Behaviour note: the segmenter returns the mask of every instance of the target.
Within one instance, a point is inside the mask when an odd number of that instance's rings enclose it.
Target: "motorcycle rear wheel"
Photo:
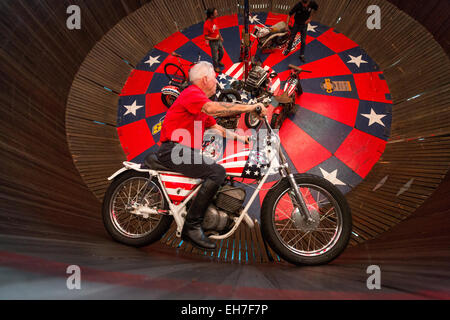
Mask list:
[[[295,174],[294,179],[301,192],[315,222],[308,225],[301,217],[299,211],[295,209],[293,202],[295,198],[288,179],[284,178],[269,191],[264,200],[261,211],[261,229],[263,237],[269,245],[281,258],[295,265],[317,265],[329,263],[340,255],[347,247],[351,234],[352,222],[350,209],[344,196],[332,183],[321,177],[308,174]]]
[[[156,208],[160,210],[168,210],[168,204],[163,194],[161,187],[156,179],[150,180],[147,187],[144,187],[149,178],[149,174],[147,173],[129,170],[116,177],[107,190],[104,197],[102,210],[103,222],[106,229],[112,238],[116,241],[130,246],[139,247],[148,245],[157,241],[167,232],[173,220],[172,216],[160,214],[151,214],[147,217],[141,216],[133,213],[132,205],[144,204],[148,207]],[[137,203],[142,196],[143,199],[141,203]]]

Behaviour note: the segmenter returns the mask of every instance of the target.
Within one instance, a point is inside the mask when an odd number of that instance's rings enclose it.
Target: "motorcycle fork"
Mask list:
[[[294,193],[294,197],[289,193],[294,205],[299,211],[302,218],[311,223],[313,220],[310,213],[305,201],[297,185],[293,174],[287,165],[287,161],[284,155],[280,149],[280,157],[283,169],[286,173],[282,176],[287,176],[289,182]]]

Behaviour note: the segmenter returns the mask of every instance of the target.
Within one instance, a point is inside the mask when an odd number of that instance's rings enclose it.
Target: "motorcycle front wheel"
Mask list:
[[[321,177],[308,174],[295,174],[294,178],[297,186],[305,201],[314,222],[308,222],[304,220],[298,209],[294,206],[295,198],[294,192],[287,178],[283,179],[270,190],[264,200],[261,211],[261,227],[262,235],[269,245],[281,258],[295,265],[319,265],[329,263],[340,255],[347,246],[351,235],[352,221],[350,209],[344,196],[332,183]]]
[[[157,213],[157,210],[168,210],[168,204],[163,194],[161,187],[156,179],[149,180],[149,174],[147,173],[129,170],[115,178],[107,190],[104,197],[102,210],[103,222],[106,229],[112,238],[117,241],[124,244],[137,247],[145,246],[159,240],[169,228],[173,220],[173,217],[162,213]],[[140,206],[154,209],[155,213],[145,215],[139,214],[135,209]]]

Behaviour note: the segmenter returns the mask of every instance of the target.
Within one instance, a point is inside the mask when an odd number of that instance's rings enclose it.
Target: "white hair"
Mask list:
[[[215,78],[216,76],[213,65],[209,62],[205,61],[200,61],[191,68],[189,72],[189,78],[190,82],[194,83],[199,80],[206,76]]]

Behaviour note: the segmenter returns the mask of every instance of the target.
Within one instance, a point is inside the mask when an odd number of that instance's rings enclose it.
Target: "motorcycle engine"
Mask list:
[[[246,193],[244,189],[235,187],[229,185],[225,185],[219,190],[213,203],[208,207],[201,227],[206,231],[222,231],[231,225],[233,221],[232,218],[233,214],[237,214],[242,207],[242,205],[245,199]]]
[[[267,71],[259,65],[254,65],[250,71],[248,75],[247,81],[245,83],[244,90],[248,91],[249,92],[253,92],[258,91],[261,86],[263,86],[264,82],[267,80],[269,75]]]

